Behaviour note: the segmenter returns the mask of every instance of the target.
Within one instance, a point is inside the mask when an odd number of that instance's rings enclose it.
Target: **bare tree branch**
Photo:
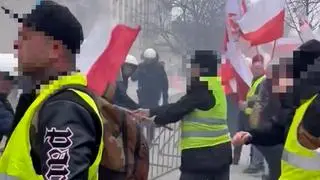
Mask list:
[[[152,13],[151,11],[148,15],[135,12],[136,21],[144,22],[146,30],[145,31],[153,33],[157,44],[162,46],[166,45],[176,52],[183,53],[189,50],[197,47],[202,48],[208,47],[209,48],[220,45],[220,40],[213,40],[217,38],[223,37],[223,30],[224,26],[222,26],[224,19],[223,20],[224,15],[223,8],[224,10],[225,0],[154,0],[150,0],[158,6]],[[171,12],[173,7],[178,8],[181,12],[180,16],[173,21],[171,19]],[[157,19],[154,22],[146,21],[145,15]],[[219,31],[215,31],[221,27],[221,35],[218,35]],[[158,42],[160,38],[164,42]]]

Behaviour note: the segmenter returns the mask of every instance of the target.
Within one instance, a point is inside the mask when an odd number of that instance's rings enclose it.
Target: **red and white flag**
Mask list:
[[[238,95],[238,100],[244,100],[246,94],[251,83],[252,78],[252,74],[248,66],[245,61],[245,58],[238,46],[239,37],[240,39],[239,28],[236,22],[241,16],[245,12],[243,12],[246,8],[244,5],[243,1],[233,0],[228,0],[226,6],[227,17],[226,24],[227,24],[226,29],[225,39],[224,46],[225,62],[221,67],[221,75],[223,83],[226,93],[231,93],[236,91]]]
[[[267,43],[275,40],[283,36],[284,32],[285,4],[285,0],[255,0],[247,11],[242,18],[238,21],[242,34],[243,38],[251,42],[251,46]]]
[[[227,31],[225,33],[225,37],[223,47],[223,54],[221,58],[221,65],[219,71],[219,76],[221,77],[222,85],[224,86],[224,90],[226,95],[232,94],[237,92],[237,88],[236,85],[237,85],[235,77],[235,72],[229,60],[227,60],[225,54],[227,51],[228,36]]]
[[[110,40],[108,45],[96,61],[91,67],[87,75],[87,79],[88,83],[87,85],[91,90],[99,95],[103,95],[105,92],[109,84],[113,84],[115,82],[121,67],[124,62],[126,57],[138,34],[140,30],[140,26],[136,28],[131,28],[127,26],[123,25],[117,25],[112,31]]]

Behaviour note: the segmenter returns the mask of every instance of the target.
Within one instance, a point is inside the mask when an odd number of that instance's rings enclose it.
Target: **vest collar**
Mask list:
[[[48,92],[48,91],[51,92],[61,88],[61,87],[72,84],[77,84],[86,86],[87,84],[87,80],[85,76],[78,72],[73,72],[69,75],[64,76],[60,76],[56,79],[58,80],[52,80],[47,84],[40,85],[40,89],[37,94],[42,94]]]

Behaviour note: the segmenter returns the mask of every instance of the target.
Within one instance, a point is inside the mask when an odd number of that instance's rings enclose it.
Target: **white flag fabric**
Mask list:
[[[238,22],[241,30],[245,39],[251,42],[252,45],[257,45],[267,43],[275,40],[283,36],[284,30],[285,5],[285,0],[256,0],[251,2],[251,6],[241,19]]]

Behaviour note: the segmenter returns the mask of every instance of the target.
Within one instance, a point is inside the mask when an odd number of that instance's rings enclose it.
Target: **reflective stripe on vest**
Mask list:
[[[282,160],[296,167],[307,170],[313,170],[320,171],[320,156],[313,157],[311,158],[299,156],[293,153],[291,153],[284,149],[283,152],[282,156]]]
[[[86,86],[86,77],[78,73],[72,75],[59,77],[58,80],[51,81],[49,85],[44,85],[40,87],[40,92],[36,98],[28,108],[14,130],[0,159],[0,179],[7,179],[12,180],[16,179],[23,180],[42,180],[45,178],[43,176],[36,173],[33,164],[30,154],[31,145],[30,142],[30,130],[31,126],[36,114],[41,106],[50,96],[60,89],[71,84],[76,86],[76,84]],[[99,146],[99,150],[94,162],[89,168],[88,173],[88,180],[98,180],[98,170],[102,155],[103,147],[103,133],[101,139]],[[81,91],[71,89],[76,93],[86,102],[92,107],[100,118],[101,128],[103,128],[103,122],[100,116],[98,108],[96,104],[92,98],[87,94]]]
[[[199,118],[201,117],[195,118],[188,117],[184,119],[184,122],[191,122],[204,124],[209,125],[226,125],[227,123],[225,119],[217,119],[211,118],[213,119],[209,118]]]
[[[18,177],[10,176],[9,176],[5,174],[0,174],[0,180],[19,180],[19,178]]]
[[[196,109],[192,112],[184,117],[182,121],[181,130],[181,144],[182,150],[195,148],[208,147],[212,147],[224,143],[229,142],[230,140],[226,117],[227,115],[227,111],[226,98],[221,83],[221,79],[217,77],[200,77],[200,80],[208,82],[208,87],[212,92],[213,95],[216,100],[215,106],[210,109],[205,111],[198,109]]]
[[[181,134],[182,139],[183,138],[196,137],[206,137],[204,138],[211,137],[217,137],[225,135],[229,133],[229,130],[227,129],[222,129],[224,130],[208,131],[186,131],[188,132],[183,131]]]

